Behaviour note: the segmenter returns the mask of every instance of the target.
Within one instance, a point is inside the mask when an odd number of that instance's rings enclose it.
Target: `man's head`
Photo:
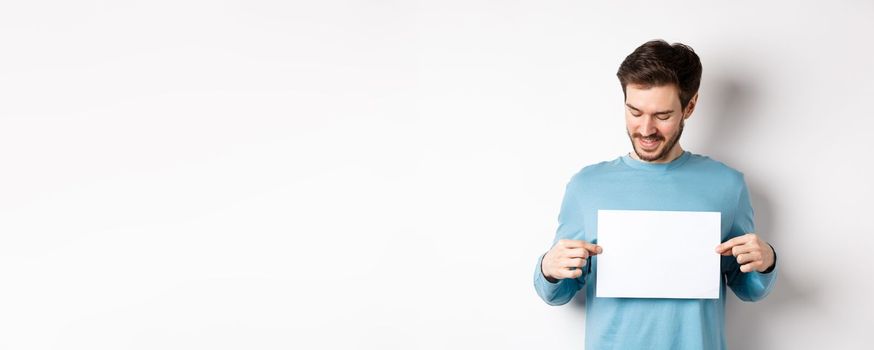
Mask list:
[[[617,73],[622,86],[625,102],[627,132],[636,155],[639,159],[650,162],[666,162],[671,160],[683,151],[678,142],[683,130],[684,122],[692,113],[697,102],[697,93],[700,83],[702,68],[699,58],[690,47],[679,43],[671,45],[662,40],[652,40],[640,46],[623,61]]]

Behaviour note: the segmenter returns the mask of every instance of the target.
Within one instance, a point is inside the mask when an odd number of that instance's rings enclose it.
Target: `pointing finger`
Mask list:
[[[561,244],[562,243],[565,248],[572,249],[582,249],[587,251],[591,255],[595,255],[599,254],[604,250],[600,246],[588,242],[583,240],[562,240]]]
[[[591,255],[595,255],[600,254],[603,250],[601,246],[595,244],[587,243],[584,245],[584,249],[585,249],[590,252]]]
[[[731,248],[746,243],[749,239],[749,237],[745,235],[741,236],[735,237],[721,244],[716,247],[716,252],[722,255],[731,255],[730,252]]]

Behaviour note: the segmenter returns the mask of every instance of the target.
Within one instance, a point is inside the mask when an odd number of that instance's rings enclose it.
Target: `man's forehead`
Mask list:
[[[626,105],[631,108],[646,112],[654,112],[663,111],[675,108],[679,103],[679,95],[676,86],[672,84],[657,86],[645,86],[629,84],[626,88]]]

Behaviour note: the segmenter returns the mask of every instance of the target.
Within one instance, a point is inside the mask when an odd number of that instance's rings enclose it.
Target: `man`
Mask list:
[[[625,121],[633,152],[615,159],[587,166],[573,176],[567,185],[558,219],[559,223],[552,248],[538,258],[534,276],[534,285],[539,296],[550,305],[564,305],[584,286],[587,300],[586,349],[725,349],[724,322],[725,291],[727,286],[743,301],[756,301],[765,297],[773,287],[776,276],[776,256],[772,247],[755,233],[752,210],[743,174],[711,158],[683,150],[679,141],[686,121],[691,115],[697,102],[702,68],[699,58],[689,46],[678,43],[672,45],[662,40],[654,40],[641,45],[623,61],[617,73],[625,96]],[[721,255],[720,299],[594,298],[597,279],[597,255],[610,248],[597,245],[597,209],[720,211],[722,243],[712,253]],[[666,274],[689,266],[663,266]]]

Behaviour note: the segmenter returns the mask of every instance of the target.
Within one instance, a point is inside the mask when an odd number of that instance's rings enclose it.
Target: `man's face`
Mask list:
[[[677,143],[683,131],[684,121],[679,99],[679,91],[675,85],[654,86],[646,89],[642,86],[630,84],[626,86],[626,122],[627,132],[632,143],[633,148],[639,159],[650,162],[667,162],[671,151]]]

